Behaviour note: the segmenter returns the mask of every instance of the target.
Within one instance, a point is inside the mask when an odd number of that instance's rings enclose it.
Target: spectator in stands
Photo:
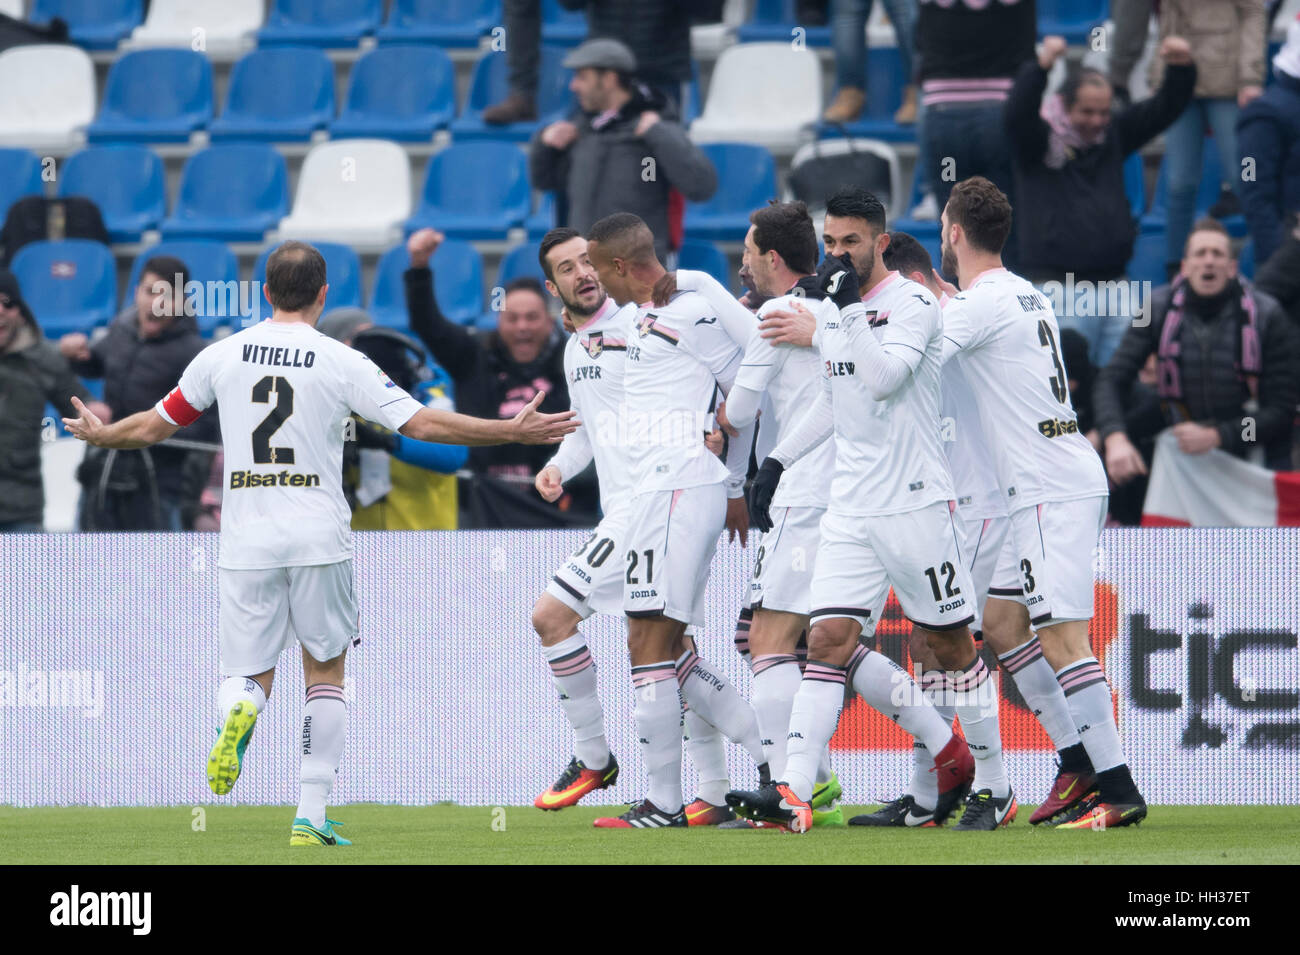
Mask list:
[[[505,99],[484,109],[483,117],[485,124],[500,125],[534,120],[538,117],[536,103],[540,54],[541,0],[504,0],[505,51],[507,60],[508,93]]]
[[[1255,282],[1257,288],[1277,299],[1286,311],[1295,330],[1300,334],[1300,217],[1293,216],[1290,221],[1291,230],[1273,255],[1257,270]],[[1300,362],[1300,353],[1296,357]]]
[[[72,333],[62,337],[58,348],[83,377],[104,378],[104,398],[116,419],[150,408],[173,387],[188,364],[205,346],[195,318],[187,309],[184,287],[189,278],[186,265],[174,257],[158,256],[145,261],[132,303],[112,321],[107,333],[92,343],[84,333]],[[111,452],[89,449],[79,474],[83,487],[82,528],[86,530],[181,530],[191,528],[211,462],[212,451],[194,451],[163,445],[147,449]],[[218,416],[206,415],[176,434],[176,439],[219,444]]]
[[[835,101],[825,110],[824,119],[830,123],[847,123],[859,119],[866,103],[867,65],[866,25],[871,15],[874,0],[833,0],[832,39],[835,53],[837,94]],[[915,0],[883,0],[898,41],[903,76],[907,78],[903,102],[893,118],[899,124],[913,124],[917,118],[917,99],[913,65],[913,47],[916,12]]]
[[[1287,217],[1300,211],[1300,15],[1289,24],[1286,42],[1273,60],[1275,82],[1240,112],[1236,128],[1242,163],[1253,162],[1254,177],[1244,179],[1240,188],[1244,210],[1255,245],[1256,261],[1263,262],[1270,258],[1281,244],[1290,228]]]
[[[1292,426],[1297,404],[1296,334],[1276,301],[1237,279],[1237,266],[1226,229],[1214,219],[1201,219],[1189,234],[1180,274],[1172,285],[1158,289],[1149,307],[1149,322],[1132,325],[1097,381],[1094,408],[1110,479],[1118,485],[1146,471],[1146,464],[1126,432],[1124,396],[1151,355],[1156,355],[1159,393],[1166,425],[1171,427],[1184,454],[1201,454],[1215,448],[1272,469],[1290,468]]]
[[[530,175],[535,189],[565,191],[568,205],[567,225],[583,232],[602,217],[617,212],[632,212],[644,219],[656,237],[656,252],[662,260],[681,243],[682,197],[699,202],[711,198],[717,186],[716,172],[707,157],[694,145],[661,96],[631,80],[637,62],[628,48],[616,40],[598,39],[585,42],[568,55],[563,64],[575,71],[571,86],[584,113],[577,121],[561,120],[544,127],[534,138],[530,150]]]
[[[1241,210],[1236,191],[1240,176],[1235,126],[1238,112],[1261,94],[1265,75],[1265,0],[1237,0],[1233,2],[1206,2],[1202,0],[1162,0],[1159,9],[1160,37],[1179,36],[1188,39],[1198,74],[1193,100],[1165,134],[1165,156],[1168,172],[1168,210],[1165,257],[1171,277],[1177,270],[1195,214],[1196,197],[1201,178],[1205,128],[1212,130],[1222,165],[1221,197],[1208,212],[1219,219]],[[1152,61],[1152,86],[1156,85],[1164,60],[1158,54]]]
[[[535,279],[516,279],[506,287],[496,331],[479,336],[445,318],[437,307],[430,260],[444,236],[428,227],[414,233],[407,242],[410,266],[403,276],[411,329],[428,348],[433,359],[447,371],[454,385],[457,408],[462,413],[491,418],[512,416],[541,390],[547,394],[540,407],[548,413],[568,410],[569,400],[563,364],[564,342],[556,322],[548,313],[545,292]],[[597,507],[591,486],[567,490],[555,505],[545,503],[532,489],[533,477],[555,452],[546,446],[505,445],[470,449],[469,466],[476,478],[460,485],[461,527],[523,527],[560,526],[566,523],[564,512],[579,510],[589,518]]]
[[[61,416],[77,417],[70,400],[75,395],[103,420],[112,420],[108,407],[92,399],[54,344],[44,338],[34,316],[24,300],[16,276],[0,268],[0,532],[42,532],[44,517],[44,497],[41,464],[42,437],[57,437],[57,423],[44,420],[46,402],[52,404]]]
[[[1152,0],[1111,0],[1110,11],[1113,27],[1108,68],[1115,106],[1120,110],[1132,103],[1129,87],[1133,71],[1142,56],[1149,33],[1150,22],[1153,10]]]
[[[1071,288],[1123,280],[1133,250],[1135,227],[1125,189],[1123,166],[1127,157],[1164,131],[1185,110],[1197,78],[1188,43],[1177,36],[1165,38],[1161,53],[1168,67],[1163,83],[1154,96],[1112,115],[1112,91],[1106,78],[1095,70],[1079,70],[1069,76],[1059,92],[1042,102],[1049,72],[1067,47],[1062,36],[1045,37],[1037,60],[1022,64],[1006,104],[1005,126],[1012,148],[1016,183],[1020,272],[1037,285],[1052,282]],[[1126,314],[1103,315],[1109,296],[1098,295],[1096,307],[1076,310],[1073,302],[1063,302],[1062,325],[1077,327],[1089,341],[1093,363],[1103,365],[1115,349],[1131,317]]]

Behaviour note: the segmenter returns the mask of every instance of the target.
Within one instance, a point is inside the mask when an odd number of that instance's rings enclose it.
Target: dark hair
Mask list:
[[[1069,109],[1075,104],[1080,88],[1086,85],[1096,85],[1111,89],[1110,84],[1106,76],[1096,69],[1082,68],[1069,71],[1060,89],[1065,107]]]
[[[322,255],[315,247],[303,242],[291,240],[283,243],[272,252],[267,261],[265,282],[269,298],[276,309],[288,312],[299,312],[314,304],[321,289],[326,283],[326,265]]]
[[[644,221],[635,214],[623,212],[612,214],[601,219],[590,227],[587,236],[589,242],[596,242],[608,247],[607,254],[613,258],[621,258],[630,262],[641,263],[655,259],[654,235]]]
[[[512,292],[521,290],[535,293],[541,300],[545,309],[547,297],[544,287],[536,278],[529,276],[520,276],[507,283],[504,290],[506,296]]]
[[[807,206],[803,201],[783,202],[771,201],[768,205],[752,212],[749,218],[754,227],[754,242],[760,252],[776,251],[792,271],[805,276],[816,271],[818,251],[817,237]]]
[[[140,272],[141,281],[146,274],[154,274],[173,286],[173,294],[183,294],[184,285],[189,282],[189,275],[188,268],[182,260],[174,256],[160,255],[149,258],[144,263]],[[180,287],[176,287],[176,278],[180,275]]]
[[[548,253],[556,246],[577,238],[581,238],[581,234],[578,230],[566,227],[560,227],[548,231],[543,237],[540,244],[538,257],[540,265],[547,279],[554,281],[553,268],[548,260]]]
[[[933,260],[929,252],[914,236],[905,232],[890,232],[890,241],[882,256],[883,263],[887,269],[900,272],[903,276],[909,276],[914,272],[919,272],[928,278],[933,270]]]
[[[1001,253],[1009,234],[1012,221],[1012,209],[1006,195],[989,180],[981,176],[974,176],[957,184],[952,191],[946,209],[950,224],[960,225],[972,247],[986,252]]]
[[[1228,239],[1231,249],[1231,235],[1222,222],[1210,216],[1206,216],[1196,220],[1188,234],[1184,244],[1184,256],[1190,247],[1190,239],[1196,232],[1211,232],[1219,234]]]
[[[886,209],[876,196],[861,186],[842,186],[828,200],[826,206],[826,214],[838,217],[863,219],[872,227],[877,236],[887,229]]]

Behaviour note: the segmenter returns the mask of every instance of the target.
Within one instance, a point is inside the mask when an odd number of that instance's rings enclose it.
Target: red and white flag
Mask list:
[[[1166,431],[1158,437],[1141,522],[1142,526],[1206,526],[1211,527],[1300,526],[1300,472],[1282,472],[1269,470],[1217,450],[1195,455],[1182,453],[1172,432]]]

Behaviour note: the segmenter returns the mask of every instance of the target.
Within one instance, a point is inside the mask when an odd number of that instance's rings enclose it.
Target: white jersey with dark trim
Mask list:
[[[836,460],[829,509],[843,514],[867,516],[906,512],[954,497],[940,433],[940,376],[942,319],[938,303],[926,288],[893,272],[863,297],[867,315],[846,319],[837,313],[822,324],[819,339],[826,385],[831,389]],[[864,321],[883,349],[916,364],[907,380],[888,398],[877,401],[856,365],[849,341],[850,328],[845,324]]]
[[[1068,377],[1061,358],[1059,326],[1049,300],[1026,280],[1003,268],[985,271],[972,282],[970,288],[953,297],[944,310],[944,356],[959,361],[974,394],[992,453],[1002,499],[1009,512],[1048,501],[1064,501],[1108,494],[1108,486],[1101,459],[1078,427],[1068,390]]]
[[[942,434],[958,508],[962,519],[967,520],[1006,516],[1008,510],[999,490],[999,484],[989,442],[986,437],[978,406],[961,362],[951,361],[943,366],[941,377],[942,407]]]
[[[265,321],[206,347],[186,368],[177,387],[155,406],[159,414],[173,424],[186,425],[215,402],[219,402],[224,461],[219,567],[230,569],[262,569],[334,563],[352,557],[351,513],[341,487],[343,445],[350,432],[352,412],[397,431],[423,406],[389,379],[369,358],[303,323]]]

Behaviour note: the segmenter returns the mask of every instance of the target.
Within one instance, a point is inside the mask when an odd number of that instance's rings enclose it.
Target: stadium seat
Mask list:
[[[510,228],[522,225],[530,210],[531,200],[526,157],[518,147],[510,143],[484,141],[455,144],[433,156],[429,162],[419,207],[407,225],[408,233],[426,226],[432,226],[450,237],[470,239],[503,239]]]
[[[718,189],[713,198],[701,203],[688,203],[685,215],[685,231],[690,237],[741,242],[749,228],[749,215],[755,209],[766,205],[769,200],[778,197],[775,162],[770,152],[762,147],[743,143],[709,143],[700,147],[717,169]]]
[[[113,317],[116,307],[116,269],[114,257],[109,247],[98,242],[82,239],[66,239],[61,241],[37,241],[25,245],[15,254],[10,267],[18,280],[25,299],[47,338],[56,338],[69,332],[80,331],[87,332],[96,325],[105,323]]]
[[[588,26],[585,16],[582,12],[569,10],[561,6],[558,0],[541,0],[541,30],[543,42],[570,46],[579,44],[587,38]]]
[[[322,50],[311,48],[275,48],[251,51],[234,64],[223,113],[210,124],[209,130],[212,140],[250,139],[283,142],[309,140],[315,131],[326,128],[334,117],[334,68]]]
[[[119,144],[89,147],[67,158],[59,174],[58,196],[83,196],[93,201],[99,208],[113,242],[137,242],[145,231],[157,228],[166,213],[165,179],[162,160],[145,146]]]
[[[728,257],[711,241],[691,238],[686,238],[678,252],[678,267],[708,273],[729,289],[732,287]]]
[[[853,137],[880,139],[891,142],[910,142],[916,139],[916,124],[898,124],[893,118],[901,103],[906,79],[903,75],[899,50],[895,47],[870,47],[867,58],[867,101],[862,116],[857,120],[843,124],[828,124],[818,119],[818,135],[843,135]]]
[[[794,30],[802,28],[804,43],[809,46],[828,46],[832,43],[830,26],[805,27],[798,24],[795,9],[797,0],[756,0],[752,19],[738,28],[737,39],[742,43],[767,42],[778,42],[788,44],[799,36]]]
[[[318,238],[348,243],[387,247],[400,237],[402,224],[411,216],[411,172],[406,152],[397,143],[371,139],[352,139],[315,145],[307,155],[300,172],[292,212],[281,221],[279,231],[282,237]]]
[[[74,46],[37,44],[9,48],[0,54],[0,145],[17,145],[37,149],[74,147],[84,142],[84,130],[94,117],[96,98],[94,67],[88,53]]]
[[[435,275],[435,295],[441,311],[451,321],[466,325],[473,325],[484,311],[483,292],[483,264],[479,253],[467,242],[449,238],[441,244],[430,263]],[[375,323],[389,327],[406,328],[409,323],[405,300],[403,274],[409,266],[409,256],[404,244],[387,251],[378,262],[369,310]]]
[[[540,242],[535,241],[527,241],[516,246],[507,252],[500,262],[495,286],[503,288],[515,278],[530,277],[544,283],[546,278],[539,261]]]
[[[258,45],[308,45],[324,47],[355,47],[363,37],[374,33],[382,20],[383,6],[382,0],[273,0],[265,25],[258,33]]]
[[[1079,45],[1087,43],[1092,29],[1102,25],[1109,13],[1109,0],[1037,0],[1038,27],[1037,32],[1039,37],[1062,35],[1070,45]]]
[[[1123,166],[1125,190],[1129,203],[1132,216],[1135,221],[1141,218],[1146,208],[1145,174],[1143,158],[1139,152],[1135,151],[1125,161]]]
[[[525,221],[524,225],[526,233],[529,239],[541,239],[545,233],[556,226],[556,202],[554,192],[543,192],[538,200],[536,209]]]
[[[1249,280],[1254,278],[1256,267],[1255,251],[1253,238],[1247,238],[1238,254],[1238,268],[1239,274]]]
[[[877,196],[885,206],[890,221],[906,214],[906,197],[902,183],[901,164],[896,150],[888,143],[874,139],[853,138],[821,140],[801,146],[792,159],[789,180],[794,197],[807,203],[815,218],[824,211],[827,199],[843,185],[854,184],[864,187]],[[817,162],[816,166],[806,166],[811,162]]]
[[[264,0],[222,0],[220,4],[207,0],[151,0],[144,23],[133,31],[126,45],[132,48],[161,47],[193,48],[193,44],[201,38],[203,51],[212,59],[226,61],[253,47],[254,37],[264,18]]]
[[[44,194],[44,186],[41,173],[42,166],[41,159],[36,154],[24,149],[10,148],[0,148],[0,223],[4,220],[10,206],[15,200],[27,196]]]
[[[478,46],[480,38],[503,21],[501,0],[393,0],[387,20],[378,30],[376,35],[381,43],[430,43],[440,47],[473,48]]]
[[[446,53],[434,46],[392,45],[369,51],[356,62],[350,75],[346,100],[340,115],[329,127],[333,138],[380,138],[417,142],[430,140],[435,131],[448,125],[455,116],[455,82],[454,67]]]
[[[508,92],[506,56],[501,52],[487,52],[475,64],[469,92],[464,109],[450,127],[454,140],[489,139],[520,142],[529,140],[539,126],[564,117],[573,106],[573,98],[567,87],[572,73],[560,66],[566,50],[557,46],[543,45],[541,51],[538,88],[538,107],[540,120],[501,125],[488,125],[483,121],[482,113],[485,108],[505,98]]]
[[[187,142],[193,132],[207,125],[213,115],[213,85],[211,64],[204,55],[189,49],[148,49],[129,52],[117,60],[109,71],[102,105],[98,116],[88,129],[90,141]]]
[[[1217,148],[1213,137],[1205,137],[1202,148],[1202,171],[1196,196],[1194,218],[1204,216],[1209,207],[1220,197],[1221,167]],[[1168,182],[1167,157],[1161,160],[1150,210],[1141,218],[1141,232],[1166,231],[1168,208]],[[1243,214],[1226,217],[1222,223],[1232,236],[1238,238],[1245,236],[1248,231]]]
[[[1150,281],[1155,288],[1166,283],[1165,260],[1165,234],[1163,229],[1158,231],[1142,231],[1136,237],[1133,254],[1128,264],[1127,273],[1130,279],[1136,281]]]
[[[816,54],[806,49],[797,49],[786,43],[756,43],[733,46],[722,53],[714,69],[702,115],[690,127],[691,139],[697,142],[746,142],[760,145],[779,153],[793,153],[800,141],[810,137],[810,131],[819,120],[822,110],[822,75]]]
[[[358,254],[350,246],[329,242],[311,242],[313,246],[319,250],[325,260],[328,290],[322,315],[335,307],[362,307],[361,264]],[[265,284],[266,262],[276,246],[272,245],[265,249],[256,260],[252,274],[253,281]]]
[[[46,23],[56,16],[68,23],[70,40],[83,48],[95,50],[112,50],[142,21],[144,0],[33,0],[29,20],[35,23]]]
[[[201,333],[209,337],[218,326],[236,324],[252,305],[259,309],[261,317],[269,317],[269,307],[264,299],[245,301],[254,292],[251,288],[240,284],[237,257],[224,242],[201,239],[167,240],[143,250],[133,262],[129,280],[123,291],[122,308],[128,306],[133,298],[142,273],[144,263],[155,256],[172,256],[184,262],[187,267],[190,282],[199,284],[186,290],[186,308],[192,308]],[[256,294],[259,298],[261,293],[257,288]]]
[[[214,145],[196,153],[187,161],[182,172],[178,197],[173,214],[162,223],[162,233],[167,239],[204,238],[225,241],[261,241],[266,232],[274,228],[287,213],[289,197],[287,168],[284,158],[270,145],[259,143],[228,143]]]

